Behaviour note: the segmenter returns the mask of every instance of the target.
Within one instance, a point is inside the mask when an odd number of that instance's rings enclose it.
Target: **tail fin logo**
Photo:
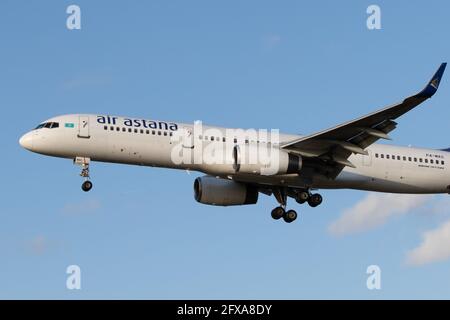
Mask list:
[[[439,78],[436,78],[432,80],[431,83],[430,83],[433,88],[437,89],[439,85]]]

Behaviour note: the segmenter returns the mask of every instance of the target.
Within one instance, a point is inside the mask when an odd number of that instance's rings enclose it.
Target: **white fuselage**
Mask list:
[[[224,144],[244,143],[267,143],[272,140],[248,141],[242,134],[234,132],[231,136],[226,133],[231,129],[203,126],[202,131],[206,134],[198,134],[194,125],[178,123],[119,117],[88,115],[64,115],[47,120],[46,123],[58,123],[57,127],[35,129],[22,136],[20,144],[31,151],[47,155],[73,159],[77,157],[85,157],[95,161],[192,170],[244,182],[303,188],[345,188],[396,193],[448,193],[450,189],[449,153],[445,151],[429,149],[374,144],[367,148],[368,155],[353,154],[349,159],[357,168],[346,167],[335,179],[327,179],[320,175],[305,178],[302,174],[274,175],[235,174],[230,163],[184,162],[180,163],[174,160],[174,152],[181,150],[223,149]],[[279,143],[290,141],[300,136],[296,135],[279,134]],[[181,138],[181,143],[177,143],[174,138],[181,131],[189,132]]]

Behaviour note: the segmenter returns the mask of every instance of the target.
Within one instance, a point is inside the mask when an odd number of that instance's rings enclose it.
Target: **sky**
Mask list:
[[[287,133],[309,134],[349,120],[395,102],[422,89],[441,62],[450,60],[448,1],[291,1],[51,1],[0,1],[0,16],[0,107],[2,111],[2,161],[4,169],[0,206],[0,298],[5,299],[444,299],[450,299],[450,213],[448,196],[403,196],[347,190],[321,190],[325,201],[316,209],[290,201],[287,206],[296,209],[300,217],[292,225],[273,220],[269,213],[277,204],[274,198],[262,195],[256,205],[224,208],[202,205],[193,200],[193,181],[200,173],[93,162],[90,169],[94,188],[88,193],[81,192],[79,170],[70,160],[41,156],[22,149],[17,142],[21,135],[50,117],[70,113],[96,113],[185,122],[202,120],[205,124],[247,128],[274,128]],[[389,144],[450,148],[449,129],[450,80],[446,73],[435,97],[401,118]],[[74,4],[81,8],[81,30],[68,30],[66,7]],[[368,30],[366,8],[374,3],[381,9],[381,29]],[[77,264],[81,271],[81,290],[67,289],[67,267]],[[375,264],[381,271],[381,289],[367,289],[367,268]]]

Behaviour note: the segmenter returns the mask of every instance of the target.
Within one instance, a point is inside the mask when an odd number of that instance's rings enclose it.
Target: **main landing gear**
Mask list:
[[[294,210],[286,210],[287,198],[287,190],[284,188],[278,188],[272,191],[274,195],[280,205],[272,210],[271,215],[273,219],[278,220],[282,218],[285,222],[290,223],[296,220],[298,216],[297,212]],[[302,204],[306,202],[312,207],[316,207],[321,204],[323,199],[321,195],[317,193],[313,194],[308,190],[304,191],[301,191],[295,194],[290,193],[289,196],[294,197],[297,203]]]
[[[81,167],[81,171],[80,176],[84,178],[85,181],[83,182],[81,187],[83,191],[87,192],[91,190],[93,185],[91,181],[90,182],[89,168],[90,158],[82,157],[76,157],[74,161],[74,164],[82,166]]]
[[[312,207],[316,207],[321,204],[323,199],[321,195],[317,193],[315,194],[313,194],[308,191],[302,191],[298,193],[295,199],[297,203],[302,204],[306,202]]]
[[[274,190],[275,199],[276,198],[280,205],[280,206],[273,209],[271,213],[272,218],[276,220],[283,218],[283,220],[287,223],[291,223],[296,220],[298,216],[296,211],[294,210],[290,210],[286,211],[287,197],[286,190],[281,188],[277,188],[279,189]]]
[[[285,222],[290,223],[296,220],[298,216],[297,212],[294,210],[289,210],[287,211],[281,206],[274,208],[271,213],[273,219],[278,220],[282,218]]]

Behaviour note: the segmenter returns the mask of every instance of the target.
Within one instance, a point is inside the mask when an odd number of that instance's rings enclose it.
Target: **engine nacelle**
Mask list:
[[[196,179],[194,183],[194,194],[196,201],[205,204],[221,206],[256,204],[258,199],[258,191],[256,187],[251,186],[233,181],[209,176],[204,176]]]
[[[264,175],[275,175],[297,173],[302,169],[302,159],[300,155],[291,154],[284,150],[274,147],[259,144],[259,145],[250,144],[248,145],[235,145],[233,149],[233,167],[236,173],[240,173]]]

